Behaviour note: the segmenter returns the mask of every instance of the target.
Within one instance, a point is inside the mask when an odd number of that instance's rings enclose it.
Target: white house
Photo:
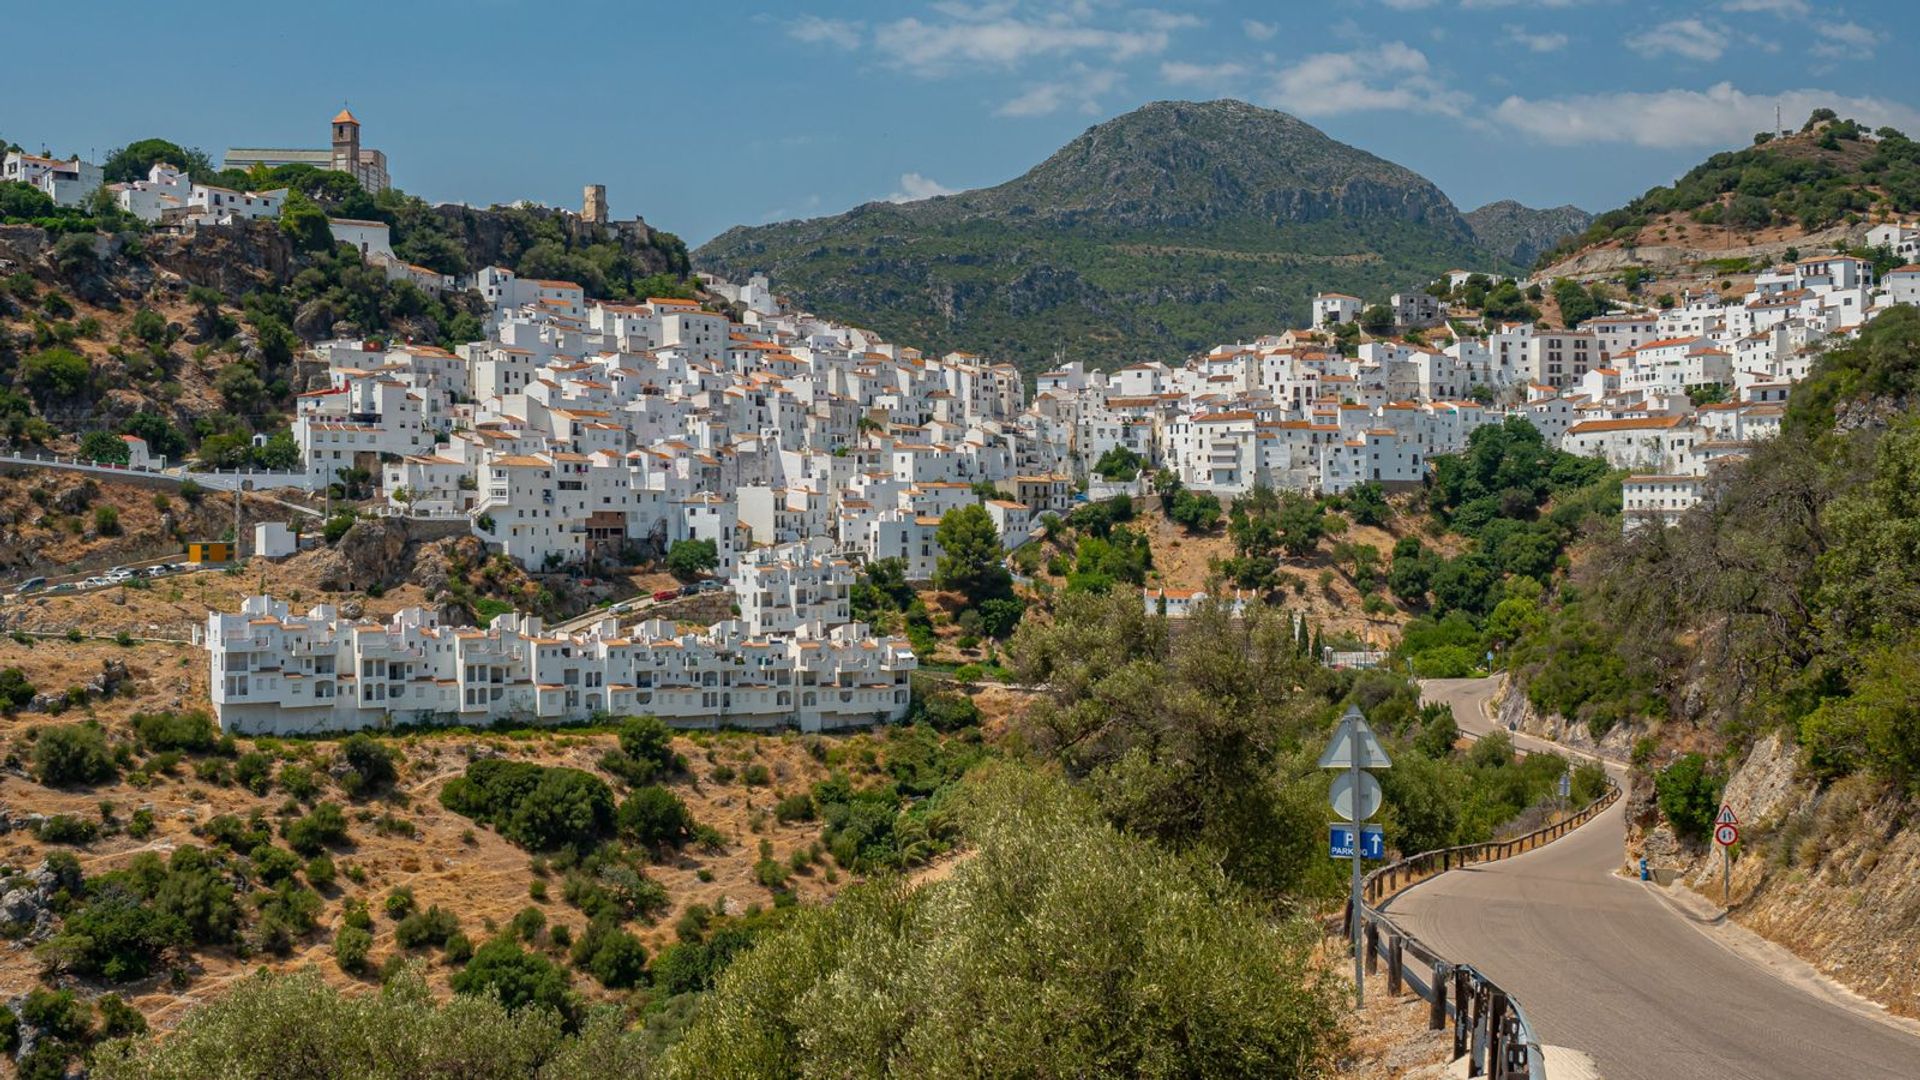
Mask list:
[[[1312,326],[1318,327],[1352,323],[1358,318],[1363,306],[1361,298],[1339,293],[1319,293],[1314,297]]]
[[[83,161],[76,155],[68,161],[15,151],[8,151],[0,161],[0,180],[23,183],[37,188],[50,197],[57,206],[70,207],[81,205],[101,186],[103,178],[102,166]]]
[[[395,257],[390,245],[390,228],[386,222],[339,218],[329,218],[329,228],[336,244],[345,244],[353,248],[364,258],[370,260],[391,260]]]
[[[550,633],[536,616],[503,613],[484,630],[443,627],[435,614],[419,608],[402,609],[386,624],[348,620],[324,604],[299,615],[269,596],[251,596],[237,614],[212,613],[197,635],[209,654],[213,705],[223,733],[245,735],[315,734],[418,724],[570,723],[607,713],[617,716],[654,715],[678,727],[793,727],[812,732],[898,721],[908,710],[916,658],[904,639],[874,636],[864,624],[803,624],[790,634],[759,637],[735,620],[690,635],[661,620],[623,627],[611,616],[578,633]]]

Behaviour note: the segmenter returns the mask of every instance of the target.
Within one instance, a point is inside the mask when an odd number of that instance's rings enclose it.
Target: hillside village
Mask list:
[[[1854,254],[1817,255],[1760,271],[1744,292],[1707,286],[1650,304],[1627,292],[1560,326],[1488,316],[1489,292],[1522,309],[1542,288],[1463,269],[1371,304],[1340,292],[1316,295],[1311,324],[1185,358],[1098,371],[1077,362],[1038,375],[1030,390],[1012,366],[961,352],[937,357],[786,305],[764,275],[738,284],[703,274],[704,301],[654,296],[638,303],[590,299],[580,282],[524,278],[495,265],[458,280],[396,258],[386,222],[331,217],[331,238],[389,276],[436,295],[465,291],[485,304],[484,338],[447,348],[362,336],[315,343],[291,428],[299,465],[230,482],[318,490],[361,476],[381,515],[467,523],[476,538],[530,570],[588,569],[685,550],[747,603],[759,601],[769,566],[812,568],[780,595],[803,607],[845,584],[850,567],[897,559],[914,582],[935,576],[942,520],[977,505],[1008,553],[1049,530],[1081,502],[1171,485],[1228,500],[1261,487],[1336,496],[1369,484],[1389,493],[1419,488],[1436,456],[1460,452],[1478,428],[1521,416],[1561,449],[1624,470],[1625,528],[1679,521],[1719,468],[1779,431],[1787,393],[1819,352],[1895,304],[1920,301],[1920,266],[1900,265],[1876,280],[1871,262]],[[758,614],[688,637],[666,623],[579,625],[550,638],[533,616],[504,616],[478,640],[405,612],[384,629],[356,627],[323,606],[302,617],[265,596],[208,622],[216,708],[231,731],[341,730],[397,718],[585,718],[600,712],[655,711],[689,724],[765,726],[799,714],[807,730],[901,716],[913,657],[903,640],[875,638],[842,607],[826,618]],[[244,192],[190,182],[176,164],[154,163],[147,179],[99,189],[99,168],[11,153],[3,168],[69,206],[104,192],[140,220],[191,233],[280,214],[287,191]],[[345,110],[332,121],[332,151],[232,151],[228,165],[281,166],[319,156],[372,191],[386,187],[385,158],[359,148],[359,121]],[[1867,245],[1910,258],[1920,227],[1893,221],[1870,229]],[[787,686],[841,686],[839,708],[796,702]],[[131,468],[166,464],[136,435],[122,435]],[[288,647],[328,669],[283,670],[272,660]],[[604,220],[605,189],[588,187],[581,217]],[[711,672],[749,661],[762,683]],[[666,655],[689,681],[655,683]],[[1199,594],[1183,590],[1169,609],[1182,615]],[[468,656],[511,657],[511,669]]]
[[[0,650],[0,708],[19,723],[3,769],[23,794],[0,809],[0,973],[33,992],[0,1005],[0,1052],[49,1069],[92,1055],[97,1033],[48,1018],[59,993],[107,1038],[175,1023],[258,967],[319,969],[329,987],[431,987],[511,1010],[536,1001],[584,1032],[609,1003],[619,1037],[674,1046],[737,955],[804,919],[1024,862],[1082,886],[1125,858],[1084,856],[1048,818],[1010,818],[1024,856],[979,859],[980,811],[960,791],[1025,771],[1065,778],[1094,833],[1206,863],[1203,906],[1272,935],[1271,913],[1234,913],[1241,893],[1330,913],[1342,882],[1325,875],[1318,718],[1363,703],[1397,756],[1386,842],[1401,854],[1517,836],[1620,783],[1637,831],[1670,815],[1657,788],[1710,737],[1661,722],[1653,688],[1596,658],[1575,550],[1708,533],[1689,512],[1783,448],[1789,396],[1830,351],[1903,326],[1920,304],[1920,224],[1879,213],[1815,249],[1663,278],[1611,269],[1575,279],[1469,265],[1377,297],[1319,291],[1303,324],[1152,361],[1023,369],[992,356],[924,350],[797,304],[768,273],[649,275],[647,293],[472,261],[462,274],[418,263],[401,224],[336,211],[393,188],[386,154],[362,146],[358,117],[342,108],[325,149],[231,148],[226,179],[332,174],[329,213],[297,187],[212,184],[206,162],[154,161],[141,178],[108,183],[101,165],[9,150],[0,174],[60,207],[137,220],[139,236],[212,246],[260,229],[303,236],[291,249],[460,312],[430,335],[348,317],[306,322],[250,435],[209,425],[162,447],[147,423],[13,424],[10,468],[48,467],[58,483],[0,485],[8,542],[104,563],[203,534],[191,563],[103,576],[9,587]],[[1481,674],[1502,664],[1515,680],[1500,722],[1633,756],[1634,775],[1517,753],[1503,731],[1475,743],[1413,680]],[[156,354],[188,339],[202,375],[247,353],[161,319]],[[184,319],[234,324],[255,298],[201,287]],[[1327,989],[1251,950],[1252,986]],[[1162,910],[1178,888],[1119,906],[1092,888],[1088,919]],[[589,184],[562,227],[608,225],[606,188]],[[1052,798],[1012,786],[986,801],[1024,813]],[[711,1055],[696,1038],[678,1050],[699,1076]],[[1753,822],[1756,846],[1784,827]]]

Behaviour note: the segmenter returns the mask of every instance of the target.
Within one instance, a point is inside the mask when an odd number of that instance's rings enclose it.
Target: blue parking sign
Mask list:
[[[1362,825],[1361,830],[1361,853],[1363,859],[1384,859],[1385,852],[1383,828],[1377,825]],[[1337,824],[1330,827],[1330,856],[1336,858],[1353,858],[1353,826],[1349,824]]]

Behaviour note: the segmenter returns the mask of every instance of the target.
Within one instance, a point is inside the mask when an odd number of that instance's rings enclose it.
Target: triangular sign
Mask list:
[[[1357,755],[1360,768],[1390,768],[1390,760],[1364,718],[1356,708],[1350,708],[1342,719],[1318,762],[1320,768],[1351,768]]]
[[[1730,804],[1723,804],[1719,810],[1716,820],[1716,825],[1739,825],[1738,820]]]

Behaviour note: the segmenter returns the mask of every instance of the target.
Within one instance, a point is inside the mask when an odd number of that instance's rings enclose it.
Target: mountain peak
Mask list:
[[[1237,101],[1157,101],[1087,129],[1027,172],[1000,185],[907,204],[870,203],[833,217],[730,230],[694,253],[698,266],[735,279],[764,270],[805,308],[869,326],[897,341],[936,350],[959,349],[995,355],[1035,370],[1058,354],[1104,366],[1146,359],[1172,360],[1213,343],[1305,324],[1315,290],[1331,289],[1384,298],[1391,291],[1421,286],[1449,267],[1487,263],[1465,218],[1439,188],[1409,169],[1340,142],[1295,116]]]
[[[962,196],[959,201],[974,213],[1016,212],[1046,220],[1064,219],[1116,228],[1185,226],[1229,220],[1305,221],[1335,216],[1380,214],[1436,224],[1466,234],[1466,226],[1446,196],[1413,171],[1342,143],[1295,116],[1233,99],[1204,102],[1157,101],[1089,128],[1024,175],[1005,184]]]

